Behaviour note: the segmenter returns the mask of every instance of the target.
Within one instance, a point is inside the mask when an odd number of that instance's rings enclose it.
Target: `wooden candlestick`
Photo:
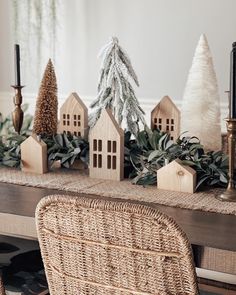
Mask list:
[[[236,119],[227,119],[227,129],[228,143],[228,147],[229,153],[228,151],[229,157],[229,174],[228,172],[229,179],[228,186],[225,192],[219,196],[215,197],[221,201],[236,202],[236,194],[234,169],[236,163],[235,162],[235,158],[236,138]]]
[[[24,86],[13,85],[12,87],[15,89],[15,95],[13,99],[13,101],[15,105],[15,109],[12,113],[12,119],[14,128],[17,133],[20,134],[21,126],[22,128],[24,114],[21,108],[22,101],[22,97],[21,90]]]

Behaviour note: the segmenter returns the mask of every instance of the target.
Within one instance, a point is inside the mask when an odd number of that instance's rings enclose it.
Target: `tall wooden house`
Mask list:
[[[47,146],[46,143],[34,134],[30,135],[25,141],[21,143],[21,170],[25,172],[28,172],[40,174],[46,173],[48,170],[47,150]]]
[[[60,109],[60,113],[59,132],[61,133],[65,132],[65,133],[77,136],[80,136],[84,138],[87,138],[88,134],[88,110],[86,106],[80,98],[77,93],[74,92],[68,97]]]
[[[169,96],[164,96],[161,100],[152,111],[151,114],[151,130],[158,129],[161,131],[169,133],[172,140],[176,140],[179,136],[180,132],[180,112],[176,105],[174,103],[170,98]]]
[[[110,109],[106,109],[102,111],[101,115],[96,124],[90,131],[89,137],[90,147],[90,177],[95,178],[99,178],[106,179],[115,180],[119,181],[123,179],[124,169],[124,132],[119,126],[112,113]]]

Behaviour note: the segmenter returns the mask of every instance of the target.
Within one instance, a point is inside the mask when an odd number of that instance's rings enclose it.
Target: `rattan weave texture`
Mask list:
[[[0,295],[5,295],[5,291],[2,280],[1,275],[0,273]]]
[[[127,203],[99,200],[80,197],[60,196],[50,196],[41,200],[36,209],[36,220],[40,246],[48,280],[51,295],[128,295],[132,294],[143,295],[149,295],[153,294],[164,295],[198,294],[195,270],[193,263],[191,248],[186,236],[173,220],[156,210],[145,206]]]

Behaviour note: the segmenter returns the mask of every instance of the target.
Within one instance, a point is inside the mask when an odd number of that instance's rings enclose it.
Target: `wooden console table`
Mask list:
[[[141,203],[156,208],[170,216],[180,225],[187,235],[191,243],[198,252],[197,266],[233,274],[236,274],[236,216],[230,215],[178,208],[161,205],[155,203],[131,200],[121,200],[124,202],[127,201]],[[56,194],[62,194],[79,195],[77,194],[50,189],[30,187],[10,184],[0,183],[0,234],[10,236],[14,236],[29,239],[37,239],[34,215],[36,206],[40,199],[47,195]],[[216,249],[214,253],[215,257],[221,256],[220,261],[229,259],[229,265],[222,268],[222,262],[219,266],[215,265],[212,267],[206,257],[199,257],[199,253],[202,253],[203,249],[207,249],[206,254],[211,249]],[[107,199],[112,199],[109,197],[105,197],[86,194],[90,197],[97,197]],[[122,199],[112,198],[114,200],[120,200]],[[212,251],[210,255],[212,258]]]
[[[191,243],[195,245],[211,247],[226,250],[236,251],[236,216],[216,213],[185,209],[161,205],[154,203],[150,203],[139,201],[133,201],[129,200],[129,202],[135,202],[144,204],[156,208],[170,216],[180,225],[187,235]],[[29,239],[37,239],[35,228],[34,219],[35,209],[38,202],[45,196],[53,194],[62,194],[79,195],[76,193],[66,192],[50,189],[23,186],[10,184],[0,183],[0,233],[3,234],[21,237],[23,236]],[[26,228],[21,228],[15,221],[24,221]],[[120,200],[124,202],[127,201],[123,199],[113,198],[113,200]],[[95,196],[101,198],[112,199],[107,197]],[[10,220],[13,224],[12,225],[8,224]],[[87,195],[92,197],[94,195]]]

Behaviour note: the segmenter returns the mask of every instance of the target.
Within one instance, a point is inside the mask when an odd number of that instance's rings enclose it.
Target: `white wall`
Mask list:
[[[13,38],[11,30],[10,7],[10,1],[6,0],[0,0],[0,91],[9,91],[11,90],[10,85],[14,82],[13,79],[13,62],[14,64],[13,55]]]
[[[59,0],[62,4],[61,13],[58,24],[59,28],[56,62],[56,67],[60,97],[63,97],[73,91],[77,91],[85,101],[87,105],[95,95],[100,64],[96,57],[99,50],[108,40],[110,36],[115,35],[120,39],[120,43],[129,54],[140,81],[140,86],[137,92],[142,106],[148,112],[162,96],[168,94],[180,105],[188,72],[191,64],[194,51],[201,33],[206,33],[211,48],[219,84],[223,113],[222,118],[226,117],[226,96],[223,91],[228,89],[229,79],[229,54],[232,42],[236,40],[236,0],[63,0]],[[10,13],[10,0],[0,0],[0,111],[6,114],[13,110],[11,86],[14,82],[13,59],[13,38],[11,31],[12,20]],[[35,97],[41,79],[29,74],[22,79],[27,86],[24,91],[24,102],[30,102],[30,112],[34,111]],[[51,54],[44,54],[43,63],[45,64]],[[30,60],[31,66],[38,63],[34,60]],[[23,73],[26,62],[22,60]]]
[[[235,0],[130,0],[62,0],[61,13],[58,24],[58,39],[56,65],[59,93],[66,95],[75,90],[83,97],[95,97],[100,62],[97,58],[98,51],[108,40],[110,36],[115,35],[119,37],[120,43],[129,54],[136,70],[140,81],[140,86],[137,93],[142,103],[148,100],[154,105],[163,95],[167,94],[177,101],[181,101],[188,72],[197,42],[201,33],[206,33],[212,52],[220,89],[221,101],[227,101],[223,90],[228,90],[229,70],[229,54],[232,42],[236,40],[236,20],[235,16],[236,6]],[[11,20],[9,13],[10,0],[0,0],[0,91],[9,93],[10,85],[14,81],[13,68],[13,56],[12,52],[13,44],[10,28]],[[31,75],[24,75],[23,80],[26,85],[25,92],[30,93],[36,93],[41,79]],[[45,50],[46,54],[43,58],[43,64],[45,64],[50,54]],[[23,69],[26,63],[22,60]],[[37,61],[30,60],[32,65]]]

